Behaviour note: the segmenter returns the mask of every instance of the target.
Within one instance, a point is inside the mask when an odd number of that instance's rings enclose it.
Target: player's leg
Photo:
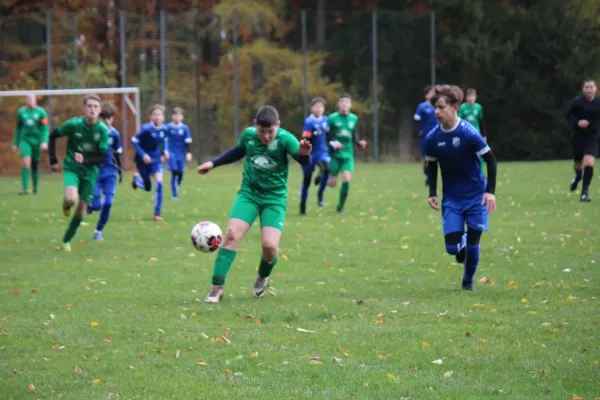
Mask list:
[[[107,177],[101,176],[103,177],[99,177],[94,188],[93,196],[91,201],[88,205],[88,209],[87,213],[90,214],[95,211],[100,211],[102,207],[102,190],[104,182]]]
[[[319,182],[319,188],[317,194],[318,205],[321,207],[324,205],[324,201],[323,197],[325,189],[327,185],[329,177],[329,170],[330,172],[329,166],[331,159],[327,154],[321,160],[319,163],[320,171],[320,176],[321,178]]]
[[[117,184],[117,175],[112,175],[106,177],[102,182],[102,192],[104,196],[104,200],[101,207],[101,211],[93,237],[94,237],[94,240],[103,241],[103,237],[102,232],[109,219]]]
[[[163,168],[162,164],[153,164],[151,172],[154,178],[156,187],[154,199],[154,220],[158,221],[162,220],[161,214],[163,199]]]
[[[178,196],[178,174],[177,161],[173,155],[167,160],[167,168],[171,173],[171,181],[170,179],[172,198],[173,200],[177,200]]]
[[[62,239],[62,247],[64,251],[71,251],[70,243],[77,231],[83,220],[83,216],[85,215],[88,202],[92,199],[97,176],[95,174],[87,176],[80,176],[77,174],[69,171],[65,171],[65,175],[69,172],[69,178],[68,179],[73,181],[77,178],[77,186],[69,185],[67,187],[66,182],[67,178],[65,176],[65,204],[70,205],[69,209],[79,200],[76,211],[71,219]]]
[[[421,157],[423,161],[423,172],[425,176],[425,186],[429,186],[427,170],[427,163],[425,159],[426,153],[426,140],[427,134],[423,134],[419,136],[419,146]]]
[[[219,249],[214,262],[211,289],[205,299],[206,303],[218,303],[224,295],[224,286],[228,272],[235,258],[239,244],[258,215],[259,212],[257,203],[247,195],[243,193],[239,193],[235,200],[230,213],[230,218],[228,228],[224,240]]]
[[[63,213],[65,216],[69,216],[72,207],[78,202],[79,198],[78,190],[80,182],[79,176],[75,172],[68,170],[64,170],[63,175],[64,197],[62,207]]]
[[[28,193],[28,187],[29,179],[31,171],[32,151],[32,146],[26,141],[22,141],[19,145],[19,150],[21,158],[21,180],[22,188],[19,194],[24,195]]]
[[[39,145],[32,147],[31,170],[32,183],[33,189],[33,194],[37,194],[39,181],[39,163],[41,156],[41,150]]]
[[[345,160],[340,168],[342,172],[342,183],[340,189],[339,199],[337,207],[337,212],[342,213],[349,193],[352,174],[354,167],[354,160],[351,158]]]
[[[448,254],[454,255],[458,263],[464,263],[466,256],[466,235],[464,229],[466,218],[462,211],[451,204],[443,203],[442,206],[442,221],[446,250]]]
[[[135,161],[136,167],[138,172],[133,174],[132,183],[132,187],[135,191],[139,188],[149,192],[152,190],[151,171],[151,166],[144,163],[143,161],[136,158]]]
[[[488,213],[485,206],[481,204],[480,198],[474,200],[467,208],[466,217],[467,230],[466,241],[466,259],[464,265],[464,271],[462,283],[462,289],[470,291],[474,291],[474,278],[478,265],[480,257],[480,248],[479,244],[482,233],[488,229]]]
[[[271,204],[263,207],[260,211],[261,233],[261,245],[262,249],[261,258],[259,265],[258,275],[254,283],[252,292],[254,297],[263,297],[269,285],[270,276],[278,260],[279,244],[285,220],[286,208],[284,204]]]
[[[183,177],[185,170],[185,163],[186,163],[185,159],[180,159],[182,160],[178,160],[177,166],[178,170],[178,183],[177,181],[178,187],[180,187],[183,179]]]
[[[584,150],[584,155],[582,165],[583,170],[582,191],[580,201],[585,202],[591,201],[591,197],[589,195],[589,187],[591,183],[593,177],[595,161],[595,158],[598,153],[599,149],[599,139],[592,137],[590,138],[586,138],[586,144]]]
[[[339,175],[340,171],[341,163],[339,159],[335,157],[332,157],[330,162],[329,165],[329,174],[328,185],[334,188],[337,184],[337,176]]]
[[[573,191],[577,190],[578,185],[582,178],[582,165],[584,156],[584,152],[582,140],[578,135],[573,135],[572,142],[574,165],[575,176],[572,180],[570,184],[570,190]]]
[[[300,215],[306,215],[306,203],[308,195],[312,177],[315,168],[315,164],[316,163],[312,162],[307,165],[302,167],[303,175],[303,179],[301,187],[300,212]]]

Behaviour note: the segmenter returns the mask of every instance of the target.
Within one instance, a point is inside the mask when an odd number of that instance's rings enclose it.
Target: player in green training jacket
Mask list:
[[[363,140],[359,140],[356,133],[358,121],[358,116],[350,112],[352,104],[350,95],[345,93],[340,96],[338,103],[338,111],[328,116],[329,129],[327,139],[329,143],[331,160],[329,167],[330,173],[329,186],[335,187],[337,183],[337,177],[341,172],[342,182],[337,209],[338,214],[342,212],[349,192],[351,178],[354,167],[354,145],[357,144],[364,150],[367,145],[367,141]]]
[[[461,104],[458,110],[458,117],[471,123],[481,135],[487,143],[487,139],[484,121],[483,107],[478,103],[476,102],[477,98],[477,94],[475,89],[469,88],[466,92],[465,103]],[[482,170],[482,172],[485,165],[483,159],[480,159]]]
[[[269,277],[277,261],[278,251],[286,213],[288,187],[289,155],[302,165],[309,165],[312,145],[306,140],[298,141],[294,135],[280,127],[279,115],[275,108],[267,105],[262,107],[256,115],[253,126],[245,129],[236,145],[216,158],[199,166],[198,173],[205,174],[216,167],[234,162],[246,156],[243,174],[242,184],[231,210],[227,233],[215,259],[210,291],[204,301],[208,303],[217,303],[224,297],[224,286],[227,274],[235,258],[239,244],[257,217],[260,219],[262,252],[258,273],[252,292],[254,297],[263,297],[269,285]]]
[[[74,236],[87,210],[87,204],[92,200],[100,166],[105,160],[109,145],[109,127],[99,120],[101,109],[101,99],[95,95],[89,95],[84,98],[84,116],[72,118],[64,123],[50,135],[49,153],[52,170],[59,171],[60,169],[56,155],[56,139],[67,136],[66,154],[63,165],[64,172],[63,176],[64,190],[63,212],[65,216],[69,216],[72,207],[79,201],[76,211],[68,226],[62,240],[62,250],[71,251],[70,242]]]
[[[39,176],[39,161],[41,157],[41,151],[47,151],[48,147],[49,134],[47,112],[41,107],[37,106],[37,100],[35,95],[26,95],[26,105],[18,110],[16,124],[13,141],[12,151],[15,152],[19,151],[22,160],[21,179],[22,189],[19,195],[24,195],[28,194],[28,184],[30,174],[31,174],[33,186],[33,193],[37,195]]]

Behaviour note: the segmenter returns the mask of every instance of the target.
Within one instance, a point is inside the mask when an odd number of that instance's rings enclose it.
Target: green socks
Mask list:
[[[30,173],[30,168],[27,168],[23,167],[21,171],[21,176],[22,188],[25,192],[28,188],[29,179]]]
[[[228,272],[236,256],[236,251],[228,249],[221,247],[218,251],[217,255],[215,259],[212,278],[212,285],[224,285]]]
[[[350,184],[349,182],[343,182],[340,189],[340,193],[339,200],[337,208],[339,210],[343,209],[344,206],[348,195]]]
[[[259,266],[258,274],[261,278],[265,278],[270,276],[273,269],[277,263],[278,259],[276,258],[272,261],[267,261],[262,258],[261,259]]]
[[[82,218],[75,215],[71,220],[63,238],[63,243],[68,243],[71,241],[75,234],[82,221]]]
[[[38,187],[39,175],[39,169],[37,168],[33,168],[32,171],[32,177],[33,191],[34,193],[37,192]]]

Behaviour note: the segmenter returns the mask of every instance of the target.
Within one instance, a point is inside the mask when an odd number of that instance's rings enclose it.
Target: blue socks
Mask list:
[[[480,257],[480,245],[467,245],[466,252],[466,259],[464,267],[463,282],[467,284],[473,283],[474,278],[478,265]]]
[[[102,207],[99,219],[97,223],[96,230],[98,231],[102,231],[109,219],[112,206],[112,198],[108,199],[105,199],[105,201]]]
[[[163,183],[161,182],[156,182],[156,186],[155,199],[154,197],[155,203],[154,214],[155,216],[159,216],[161,215],[161,211],[163,199]]]
[[[174,198],[178,198],[179,178],[179,177],[174,171],[171,176],[171,185],[172,197]]]
[[[317,194],[319,204],[322,204],[323,200],[323,196],[325,189],[326,189],[329,177],[329,173],[322,173],[320,177],[318,193]]]
[[[135,176],[134,179],[134,181],[137,187],[146,191],[151,191],[152,185],[151,186],[151,181],[150,179],[146,180],[144,180],[139,176]]]
[[[301,191],[301,203],[306,203],[306,201],[308,196],[310,181],[310,179],[307,185],[306,180],[306,178],[302,184]]]

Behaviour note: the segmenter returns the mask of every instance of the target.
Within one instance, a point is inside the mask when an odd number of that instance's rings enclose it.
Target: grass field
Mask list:
[[[214,256],[195,252],[188,238],[192,225],[200,219],[214,220],[225,230],[228,212],[240,181],[240,166],[224,167],[204,177],[187,174],[178,203],[165,198],[164,223],[152,222],[152,195],[134,191],[125,183],[118,188],[113,215],[105,230],[105,243],[93,243],[91,236],[97,216],[88,217],[89,226],[80,229],[70,254],[55,251],[67,222],[60,212],[62,185],[58,176],[44,176],[39,196],[17,197],[17,178],[0,179],[0,399],[245,399],[572,399],[575,393],[587,400],[600,397],[600,218],[600,179],[591,186],[597,202],[579,204],[578,197],[567,192],[572,170],[568,162],[499,164],[498,212],[490,218],[491,231],[482,238],[482,259],[476,279],[489,278],[473,293],[460,291],[462,268],[444,251],[439,214],[428,209],[419,165],[358,165],[344,216],[334,213],[337,191],[326,192],[327,207],[317,210],[313,188],[308,217],[298,217],[299,167],[292,167],[289,214],[281,246],[281,255],[272,280],[273,293],[259,300],[250,297],[259,257],[259,233],[255,226],[242,245],[228,279],[225,301],[218,305],[205,305]]]

